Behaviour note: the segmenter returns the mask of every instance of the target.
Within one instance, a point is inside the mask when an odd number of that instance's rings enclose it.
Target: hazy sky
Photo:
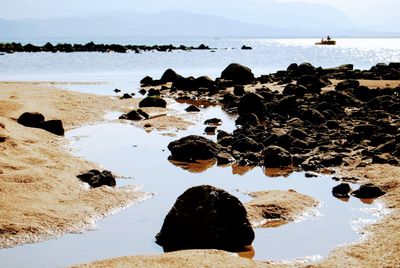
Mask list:
[[[400,7],[400,0],[300,0],[296,1],[290,0],[206,0],[199,1],[179,0],[147,0],[143,1],[123,0],[39,0],[35,1],[31,0],[0,0],[0,18],[12,19],[29,18],[42,18],[69,17],[77,15],[94,14],[103,13],[113,11],[120,11],[155,12],[167,10],[182,10],[204,12],[218,14],[223,16],[226,14],[219,14],[218,11],[213,12],[213,7],[226,2],[225,9],[235,9],[234,3],[246,3],[251,6],[251,1],[261,3],[267,3],[272,1],[279,2],[303,2],[330,6],[338,9],[343,12],[355,23],[361,27],[386,31],[398,31],[400,27],[400,20],[398,14]],[[249,16],[249,22],[251,22],[251,16]],[[242,10],[233,10],[239,12]]]

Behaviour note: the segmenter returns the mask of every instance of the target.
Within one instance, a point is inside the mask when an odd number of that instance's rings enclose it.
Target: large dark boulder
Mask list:
[[[261,116],[262,117],[266,112],[266,106],[264,101],[264,97],[259,94],[255,93],[247,93],[247,94],[240,98],[238,105],[238,111],[239,115],[248,114],[254,113],[255,114],[260,117]]]
[[[347,183],[342,183],[338,185],[334,187],[333,186],[332,192],[333,196],[337,197],[338,198],[348,198],[349,196],[350,191],[351,193],[351,188],[349,184]]]
[[[292,164],[292,155],[286,150],[278,146],[275,146],[271,145],[273,146],[268,146],[264,151],[264,166],[270,168],[275,168],[288,166]]]
[[[256,80],[250,68],[244,66],[236,63],[231,63],[221,74],[221,78],[225,80],[230,80],[237,84],[248,84],[252,83]]]
[[[156,235],[156,243],[162,246],[165,251],[169,251],[189,249],[216,249],[232,251],[238,251],[251,244],[254,239],[254,232],[247,218],[247,213],[241,202],[235,197],[223,190],[206,185],[191,188],[186,191],[178,198],[166,217],[160,232]]]
[[[105,170],[101,172],[97,170],[91,170],[86,173],[81,174],[76,176],[80,179],[80,180],[84,182],[89,184],[92,188],[95,188],[100,187],[104,185],[109,186],[114,186],[116,185],[116,181],[114,176],[113,175],[110,171]]]
[[[181,76],[175,72],[175,71],[171,69],[167,69],[162,76],[160,80],[160,82],[165,83],[170,82],[174,83],[178,81],[178,80],[183,77]]]
[[[376,198],[381,196],[385,194],[385,191],[384,191],[378,187],[371,183],[366,183],[368,184],[361,185],[358,190],[353,191],[351,194],[356,197],[361,198]]]
[[[232,150],[235,150],[241,152],[258,152],[262,150],[263,148],[263,146],[259,143],[257,142],[253,139],[248,137],[242,136],[241,136],[237,138],[232,142]]]
[[[319,93],[321,92],[321,88],[325,86],[325,85],[317,76],[311,75],[302,75],[297,81],[297,85],[299,86],[303,86],[307,89],[307,93]]]
[[[133,110],[126,114],[121,115],[119,118],[119,119],[123,119],[135,121],[139,121],[141,120],[148,119],[149,117],[149,115],[143,111],[139,109],[140,110]]]
[[[22,125],[28,127],[38,127],[40,123],[44,121],[45,119],[45,118],[42,114],[35,112],[25,112],[18,118],[17,122]]]
[[[38,127],[39,128],[40,128],[56,135],[63,136],[65,131],[64,132],[63,124],[61,120],[49,120],[47,121],[41,122]]]
[[[192,162],[198,160],[205,160],[212,159],[216,157],[219,151],[219,145],[212,141],[203,137],[194,135],[191,135],[172,142],[168,146],[168,148],[171,152],[171,159],[179,161]]]
[[[167,103],[166,102],[165,100],[159,97],[155,97],[151,96],[153,97],[147,97],[142,100],[139,102],[139,106],[140,108],[147,107],[157,107],[166,108]]]
[[[340,82],[336,85],[335,90],[341,91],[349,89],[357,89],[360,85],[359,81],[355,80],[347,80]]]

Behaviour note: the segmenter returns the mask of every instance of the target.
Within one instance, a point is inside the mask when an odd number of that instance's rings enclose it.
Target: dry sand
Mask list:
[[[86,124],[103,120],[106,111],[127,111],[138,106],[138,100],[120,100],[116,98],[84,94],[56,89],[52,86],[37,83],[1,82],[0,87],[0,140],[6,140],[0,143],[1,152],[0,157],[0,189],[1,195],[0,212],[2,216],[0,220],[0,248],[9,247],[24,243],[35,242],[45,239],[53,238],[68,232],[79,232],[85,229],[92,228],[95,220],[136,202],[149,198],[152,194],[137,192],[135,187],[112,188],[104,187],[90,190],[76,178],[76,175],[94,168],[100,168],[95,164],[72,156],[65,148],[65,139],[40,129],[28,128],[18,124],[15,120],[24,112],[40,112],[48,119],[61,119],[66,130]],[[148,120],[157,128],[166,129],[173,127],[184,128],[188,123],[171,116],[165,116],[161,118]],[[160,112],[148,110],[152,113]]]

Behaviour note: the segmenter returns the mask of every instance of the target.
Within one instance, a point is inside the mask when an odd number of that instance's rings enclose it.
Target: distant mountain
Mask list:
[[[268,19],[272,26],[252,23],[247,23],[218,16],[193,13],[181,11],[169,11],[152,14],[144,14],[129,12],[117,12],[94,16],[57,19],[32,19],[11,21],[0,19],[0,38],[83,38],[116,37],[120,38],[133,37],[195,37],[319,37],[329,34],[336,36],[342,35],[377,35],[368,31],[352,30],[346,30],[347,23],[349,28],[353,26],[342,17],[340,24],[342,28],[333,29],[315,22],[315,27],[308,26],[307,20],[299,21],[298,25],[280,24]],[[266,12],[266,19],[277,15]]]

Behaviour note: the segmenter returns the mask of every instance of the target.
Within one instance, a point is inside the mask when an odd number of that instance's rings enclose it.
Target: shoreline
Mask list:
[[[395,220],[400,218],[399,215],[399,199],[400,193],[398,189],[398,185],[395,179],[400,177],[400,173],[399,169],[392,166],[387,166],[377,165],[371,170],[365,171],[358,169],[353,171],[351,166],[347,169],[337,170],[344,174],[359,177],[369,176],[365,180],[374,182],[377,184],[382,184],[386,189],[395,191],[390,195],[384,196],[385,204],[392,209],[392,213],[379,222],[365,229],[374,233],[360,244],[351,245],[347,245],[341,248],[335,250],[325,259],[320,263],[315,265],[321,267],[329,267],[338,263],[347,264],[351,264],[355,266],[363,266],[363,262],[359,262],[358,258],[352,259],[357,255],[361,256],[366,254],[361,250],[367,250],[373,253],[371,259],[363,260],[365,264],[372,260],[376,263],[380,264],[378,259],[372,259],[378,257],[376,252],[373,252],[374,248],[372,244],[378,245],[377,250],[382,250],[382,240],[386,231],[380,231],[381,225],[385,226],[390,225],[392,232],[396,230],[395,228],[400,227],[400,224],[396,224]],[[192,252],[180,252],[169,254],[165,254],[154,257],[147,256],[143,257],[126,257],[110,261],[99,262],[98,265],[112,265],[116,266],[121,265],[120,261],[127,262],[131,266],[133,261],[137,261],[141,259],[147,262],[154,264],[164,264],[165,258],[169,259],[169,255],[173,259],[182,261],[174,264],[181,265],[181,262],[186,262],[181,258],[186,259],[190,256],[198,256],[199,259],[193,258],[193,265],[197,265],[201,263],[200,257],[206,255],[211,264],[221,264],[232,263],[232,265],[237,265],[241,262],[244,267],[253,265],[260,266],[270,265],[273,263],[265,262],[245,261],[236,257],[233,257],[229,254],[216,251],[197,251]],[[9,129],[9,126],[15,124],[12,119],[18,117],[17,112],[21,110],[24,106],[20,107],[11,101],[5,106],[11,106],[12,112],[7,112],[1,111],[0,116],[0,122],[4,123],[6,136],[10,134],[9,132],[16,133],[13,129]],[[86,117],[78,117],[79,124],[76,123],[76,118],[65,118],[67,129],[78,127],[89,122],[98,122],[98,120],[103,120],[100,114],[104,114],[104,110],[97,110]],[[111,97],[103,97],[94,95],[88,100],[82,101],[81,104],[87,104],[91,101],[104,99],[104,103],[111,104],[114,110],[123,111],[127,111],[129,107],[118,107],[124,101],[118,100],[111,100]],[[70,102],[74,97],[79,98],[83,94],[70,91],[65,91],[57,89],[63,97],[71,97]],[[106,191],[108,193],[97,193],[92,197],[88,197],[95,199],[104,194],[115,195],[125,195],[122,193],[113,193]],[[394,180],[388,179],[382,182],[381,178],[378,178],[379,174],[392,175]],[[397,252],[389,253],[387,254],[393,254],[387,257],[392,260],[394,264],[398,264],[396,257]],[[104,217],[113,210],[108,207],[108,211],[104,211],[93,218]],[[40,81],[36,86],[38,91],[44,91],[47,95],[50,92],[40,87]],[[85,160],[81,159],[76,162],[86,162],[84,165],[93,167],[94,163],[89,163]],[[59,110],[55,109],[50,112],[50,117],[54,117]],[[379,240],[371,244],[369,240],[378,235]],[[52,139],[47,135],[42,133],[41,138]],[[124,201],[119,200],[119,204],[122,208]],[[224,261],[222,263],[217,261],[223,256]],[[17,82],[11,86],[18,86],[18,84],[27,84]],[[8,82],[1,82],[0,88],[6,84]],[[0,97],[8,93],[1,92]],[[400,241],[399,237],[393,242]],[[53,237],[58,236],[54,234],[49,235]],[[7,97],[12,100],[12,96]],[[167,128],[171,126],[163,125]],[[0,147],[5,144],[0,143]],[[373,173],[378,170],[378,174]],[[66,105],[65,101],[62,105]],[[21,126],[17,132],[21,130]],[[41,142],[36,140],[34,142]],[[138,198],[136,195],[134,198]]]

